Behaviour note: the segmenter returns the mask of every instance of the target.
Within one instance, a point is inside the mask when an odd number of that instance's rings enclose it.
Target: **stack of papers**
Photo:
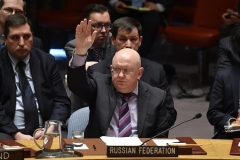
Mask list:
[[[100,137],[103,142],[108,146],[139,146],[143,143],[142,142],[138,137],[111,137],[103,136],[101,137]]]

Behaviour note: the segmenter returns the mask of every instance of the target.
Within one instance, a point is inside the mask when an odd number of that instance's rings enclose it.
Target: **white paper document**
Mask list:
[[[100,137],[103,142],[108,146],[139,146],[143,143],[142,142],[138,137],[111,137],[103,136],[101,137]]]
[[[177,139],[153,139],[153,142],[158,146],[167,146],[167,144],[176,143],[177,143],[181,142]]]
[[[78,147],[74,146],[74,149],[89,149],[86,144],[84,144],[80,147]]]

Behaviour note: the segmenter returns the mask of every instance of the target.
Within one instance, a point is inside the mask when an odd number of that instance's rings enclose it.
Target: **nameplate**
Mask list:
[[[0,160],[24,160],[24,150],[21,148],[17,149],[0,149]]]
[[[174,146],[107,146],[107,157],[178,157],[178,147]]]

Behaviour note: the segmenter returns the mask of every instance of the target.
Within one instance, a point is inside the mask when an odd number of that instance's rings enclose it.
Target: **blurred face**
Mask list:
[[[4,0],[4,4],[0,10],[0,31],[3,32],[4,24],[6,20],[7,17],[12,14],[24,14],[23,7],[24,4],[22,0]]]
[[[18,59],[22,59],[26,57],[30,52],[32,45],[33,41],[32,34],[30,27],[28,24],[27,24],[16,27],[10,27],[9,29],[9,33],[6,38],[4,35],[5,44],[8,50],[9,54]]]
[[[110,17],[108,12],[104,12],[103,14],[99,13],[94,13],[90,14],[90,16],[89,20],[91,20],[92,24],[92,32],[96,30],[97,30],[97,32],[95,40],[93,46],[96,47],[101,47],[105,42],[107,39],[108,34],[110,29],[108,28],[109,24],[111,24]],[[103,27],[99,29],[99,26]]]
[[[137,84],[138,78],[139,80],[142,75],[143,71],[143,69],[144,68],[140,67],[140,62],[136,63],[136,59],[138,59],[138,58],[126,55],[121,55],[117,57],[114,57],[112,63],[112,64],[110,67],[110,68],[112,72],[112,81],[115,87],[119,92],[124,93],[129,93],[133,91]]]
[[[133,28],[131,32],[124,30],[120,28],[118,31],[116,38],[112,36],[111,38],[113,46],[114,44],[115,46],[117,51],[118,51],[124,48],[130,48],[136,50],[134,51],[138,51],[139,46],[140,47],[142,40],[142,36],[139,37],[138,31],[137,28]]]

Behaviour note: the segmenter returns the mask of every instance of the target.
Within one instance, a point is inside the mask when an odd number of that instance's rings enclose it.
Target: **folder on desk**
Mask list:
[[[9,140],[11,139],[7,140],[0,140],[0,143],[10,146],[16,146],[25,147],[25,146],[19,143],[14,140]],[[34,150],[30,148],[24,148],[24,158],[28,158],[36,156],[35,155],[35,150]]]
[[[230,151],[230,155],[236,155],[240,156],[240,147],[238,147],[239,141],[240,143],[240,138],[234,138],[232,142],[231,150]]]

